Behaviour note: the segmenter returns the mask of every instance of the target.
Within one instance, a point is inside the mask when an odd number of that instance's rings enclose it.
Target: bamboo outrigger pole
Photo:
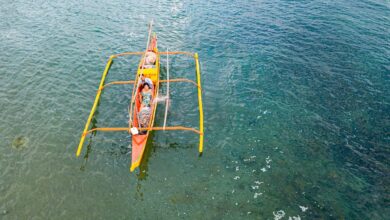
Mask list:
[[[199,153],[202,154],[203,150],[204,135],[203,120],[203,114],[202,95],[201,85],[200,70],[198,57],[198,53],[195,53],[194,56],[196,68],[197,81],[198,87],[198,94],[199,112],[199,119],[200,123],[199,127],[200,131],[199,148]]]
[[[111,66],[113,57],[111,55],[106,65],[104,72],[103,72],[101,80],[97,93],[92,109],[89,116],[83,132],[81,137],[80,141],[76,154],[77,158],[80,155],[83,145],[85,139],[86,133],[88,130],[89,126],[97,107],[101,94],[102,90],[104,86],[104,82],[107,74]]]

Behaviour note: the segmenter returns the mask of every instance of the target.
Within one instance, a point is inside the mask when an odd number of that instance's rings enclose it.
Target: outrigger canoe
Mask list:
[[[159,52],[157,46],[157,34],[151,35],[152,22],[149,27],[149,31],[146,49],[144,52],[128,52],[111,55],[105,67],[93,106],[91,110],[81,137],[76,153],[77,158],[81,154],[86,136],[96,131],[126,131],[131,135],[132,141],[132,152],[130,170],[132,172],[138,167],[142,161],[150,131],[162,130],[166,131],[179,130],[191,131],[199,135],[199,154],[203,153],[203,139],[204,135],[203,126],[203,115],[202,94],[199,62],[197,53],[184,52],[180,51],[164,52]],[[154,121],[158,102],[152,101],[146,119],[148,119],[148,123],[141,123],[142,119],[146,115],[141,112],[142,95],[140,96],[142,82],[140,83],[141,74],[150,79],[153,83],[152,90],[152,99],[156,99],[159,95],[160,84],[167,83],[167,93],[165,97],[169,97],[169,82],[184,82],[191,83],[197,87],[198,93],[199,123],[199,129],[181,126],[166,126],[166,121],[169,102],[167,98],[165,104],[166,105],[164,123],[163,127],[154,126]],[[112,85],[122,85],[125,84],[134,84],[132,93],[132,97],[129,106],[129,118],[128,127],[94,127],[90,129],[90,124],[95,113],[99,102],[102,90]],[[123,81],[114,81],[109,83],[105,83],[105,79],[113,63],[113,59],[124,56],[132,56],[134,55],[141,56],[140,62],[137,69],[135,80]],[[185,78],[169,79],[169,68],[168,55],[184,55],[193,57],[195,62],[196,82],[192,80]],[[164,54],[167,58],[167,79],[160,79],[160,56]],[[153,63],[147,63],[149,54],[154,56]]]
[[[138,68],[137,75],[138,79],[142,73],[146,78],[150,78],[153,84],[152,88],[152,100],[158,97],[159,82],[160,64],[160,56],[158,56],[157,41],[157,37],[154,35],[150,42],[144,57],[141,60]],[[146,145],[149,134],[149,130],[139,132],[140,129],[134,130],[133,128],[132,143],[132,158],[130,170],[132,171],[140,165]],[[133,109],[133,114],[132,127],[135,128],[140,127],[140,121],[141,104],[142,102],[140,94],[141,92],[141,88],[138,84],[134,84],[136,93],[133,97],[135,97],[135,106],[130,105],[130,109]],[[147,127],[153,127],[157,103],[152,101],[150,108],[151,109],[149,117],[143,116],[150,119]],[[147,68],[145,64],[146,54],[154,54],[156,58],[154,64],[149,64]],[[133,102],[130,103],[133,104]]]

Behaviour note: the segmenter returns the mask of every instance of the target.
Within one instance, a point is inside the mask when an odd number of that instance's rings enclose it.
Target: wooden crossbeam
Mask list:
[[[111,56],[112,58],[116,58],[121,56],[136,55],[144,55],[145,52],[126,52],[117,54]]]
[[[168,55],[166,54],[173,55],[185,55],[193,57],[196,55],[193,53],[181,51],[170,51],[168,52],[159,52],[159,55]]]
[[[166,54],[173,55],[185,55],[193,57],[196,55],[193,53],[181,51],[171,51],[169,52],[158,52],[159,55],[168,55]],[[122,57],[120,56],[137,55],[144,55],[145,52],[123,52],[125,53],[121,53],[110,56],[113,58]]]
[[[175,82],[186,82],[191,83],[197,87],[201,87],[194,81],[189,79],[183,78],[176,78],[178,79],[163,80],[159,80],[160,83]],[[100,89],[105,89],[107,87],[111,85],[118,85],[129,84],[133,84],[136,82],[133,80],[129,81],[114,81],[106,84]]]
[[[100,89],[103,89],[108,86],[112,85],[125,84],[133,84],[136,82],[133,80],[131,81],[114,81],[106,84]]]
[[[198,87],[201,87],[194,81],[189,79],[183,78],[179,78],[177,79],[163,80],[159,80],[160,83],[173,82],[188,82],[193,84]]]
[[[146,130],[150,131],[155,130],[155,131],[160,130],[158,131],[165,130],[165,131],[180,130],[191,131],[200,135],[204,135],[200,131],[194,128],[187,127],[181,126],[173,126],[169,127],[156,127],[140,128],[136,128],[140,131],[146,131]],[[130,132],[130,129],[127,127],[101,127],[99,128],[94,128],[83,133],[83,136],[87,136],[86,135],[95,131],[111,132],[120,131],[125,131]]]

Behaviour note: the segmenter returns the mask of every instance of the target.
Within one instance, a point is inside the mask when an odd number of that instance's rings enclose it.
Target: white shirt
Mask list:
[[[143,80],[142,82],[141,77],[138,82],[138,87],[143,83],[147,83],[149,85],[150,89],[153,89],[153,83],[151,79],[146,77],[145,78],[144,82]]]

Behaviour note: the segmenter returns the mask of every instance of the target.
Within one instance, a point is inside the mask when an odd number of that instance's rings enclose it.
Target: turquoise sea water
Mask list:
[[[386,219],[390,214],[389,203],[390,107],[390,5],[388,1],[373,0],[351,1],[289,1],[285,0],[259,1],[154,1],[142,3],[135,1],[28,1],[1,2],[0,17],[0,219],[374,219]],[[205,117],[205,144],[203,156],[199,158],[197,152],[197,135],[180,132],[156,132],[152,134],[145,162],[136,173],[129,173],[131,145],[130,136],[125,133],[98,133],[87,148],[89,137],[80,158],[75,157],[76,147],[93,102],[106,61],[111,54],[144,50],[147,36],[147,24],[153,18],[155,23],[154,31],[158,34],[160,50],[178,50],[198,52],[201,60]],[[127,126],[127,109],[131,91],[129,86],[116,86],[104,91],[96,120],[96,126]],[[172,98],[168,119],[170,125],[198,126],[196,92],[192,85],[176,84],[171,86]],[[107,81],[133,79],[138,58],[124,58],[114,62]],[[192,59],[171,57],[170,77],[186,77],[195,79]],[[164,104],[158,108],[157,126],[163,123]]]

